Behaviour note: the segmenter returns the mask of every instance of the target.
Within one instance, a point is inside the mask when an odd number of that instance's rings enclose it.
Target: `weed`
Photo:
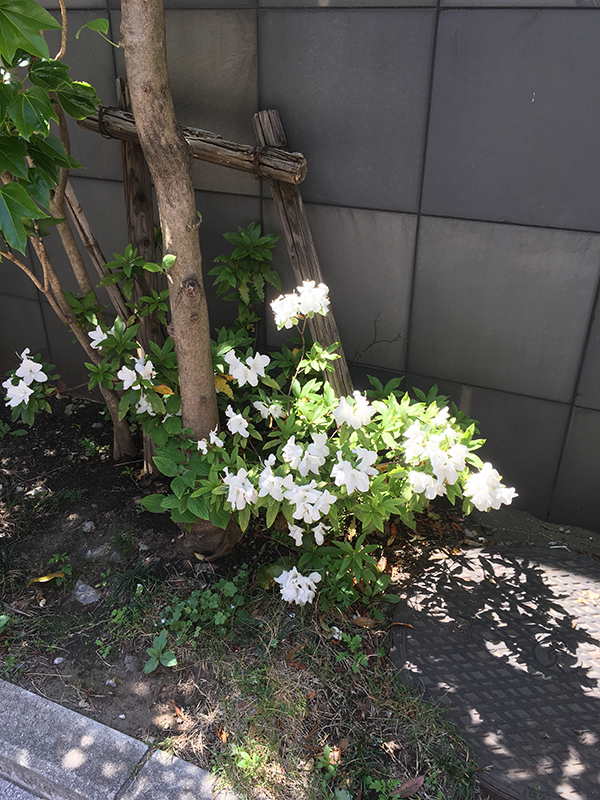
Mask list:
[[[156,566],[152,563],[145,563],[141,561],[137,561],[130,569],[122,571],[116,578],[112,590],[114,595],[121,601],[127,600],[131,603],[135,598],[140,596],[144,589],[150,589],[156,582],[156,578],[154,572]]]
[[[0,595],[4,594],[6,591],[13,590],[18,582],[23,576],[22,572],[18,569],[16,551],[14,546],[9,546],[0,551]]]
[[[58,567],[58,572],[63,572],[63,577],[56,577],[56,585],[59,586],[66,585],[73,576],[73,570],[70,558],[68,554],[64,553],[62,554],[55,554],[50,558],[48,563],[52,567]]]
[[[116,550],[123,556],[127,557],[135,547],[135,543],[133,533],[128,531],[128,532],[123,533],[119,531],[115,535],[112,541],[112,543]]]
[[[91,458],[97,455],[101,455],[109,451],[109,445],[98,445],[92,438],[84,437],[77,441],[83,451],[83,456],[87,458]]]
[[[363,644],[361,635],[357,634],[352,637],[345,632],[341,632],[341,638],[348,646],[350,652],[346,651],[340,651],[336,656],[336,664],[348,658],[352,659],[351,669],[354,674],[358,672],[360,668],[368,663],[368,658],[362,648]]]
[[[244,610],[245,599],[244,590],[249,576],[245,564],[231,580],[220,578],[213,587],[208,587],[203,590],[194,590],[188,599],[179,602],[165,610],[165,624],[174,633],[178,634],[178,643],[196,639],[202,629],[214,627],[219,635],[225,635],[232,630],[234,621],[249,619],[249,615]]]
[[[144,673],[148,674],[156,669],[159,664],[169,667],[173,667],[177,665],[177,659],[173,653],[167,649],[167,634],[165,629],[162,629],[159,635],[154,637],[153,646],[146,651],[150,656],[143,669]]]

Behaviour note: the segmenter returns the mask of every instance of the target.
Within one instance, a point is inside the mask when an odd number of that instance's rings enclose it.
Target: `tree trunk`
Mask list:
[[[197,215],[193,185],[191,152],[177,125],[167,72],[164,11],[162,0],[122,0],[121,33],[132,107],[142,148],[154,182],[164,243],[164,253],[177,256],[168,276],[172,322],[169,328],[177,351],[183,425],[192,429],[196,439],[208,437],[209,432],[218,426],[218,413],[211,355],[208,313],[202,277]],[[206,526],[199,527],[198,551],[206,553],[207,549],[222,555],[219,542],[211,541],[210,546],[202,546],[202,531]]]

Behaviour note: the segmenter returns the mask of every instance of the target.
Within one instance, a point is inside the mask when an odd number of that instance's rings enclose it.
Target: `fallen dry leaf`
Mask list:
[[[369,629],[377,626],[378,624],[376,620],[363,616],[358,616],[352,620],[352,623],[360,627]]]
[[[27,586],[33,583],[40,583],[47,582],[53,579],[58,578],[65,578],[64,572],[57,572],[55,573],[50,573],[40,577],[31,579],[28,583]]]
[[[308,692],[306,696],[306,697],[308,700],[312,700],[316,695],[316,691],[315,690],[311,690],[313,691]]]
[[[178,707],[173,699],[171,699],[171,703],[173,706],[176,714],[183,722],[184,718],[184,715],[181,709]]]
[[[402,798],[409,797],[419,791],[423,784],[425,779],[425,774],[408,780],[401,784],[401,785],[391,792],[391,796]]]
[[[225,745],[228,741],[228,732],[220,725],[215,725],[215,734],[220,741]]]
[[[154,391],[158,393],[159,394],[166,395],[170,395],[174,394],[173,390],[164,384],[160,384],[162,385],[157,385],[152,387]]]

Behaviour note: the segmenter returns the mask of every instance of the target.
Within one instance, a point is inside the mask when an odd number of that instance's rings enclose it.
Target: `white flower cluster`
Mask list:
[[[207,454],[209,445],[219,447],[217,448],[222,448],[224,444],[223,440],[219,437],[217,427],[215,427],[209,434],[209,438],[208,442],[205,438],[197,441],[197,449],[205,455]]]
[[[253,404],[254,408],[258,411],[263,419],[268,419],[269,417],[278,418],[284,417],[286,412],[280,404],[276,403],[268,405],[261,401],[255,401]]]
[[[369,424],[375,411],[366,399],[356,390],[353,395],[354,399],[353,406],[347,401],[351,398],[340,397],[338,406],[333,412],[333,416],[338,426],[340,426],[344,423],[357,430],[363,426]]]
[[[247,475],[247,471],[243,468],[238,471],[237,475],[230,474],[226,466],[225,471],[224,483],[229,487],[229,491],[227,499],[233,508],[239,511],[243,509],[246,505],[255,503],[258,497],[256,490],[248,479]]]
[[[151,417],[156,415],[145,395],[140,382],[142,380],[152,380],[156,375],[156,371],[151,360],[142,357],[134,360],[134,368],[123,366],[117,373],[117,378],[123,382],[123,389],[127,390],[131,388],[142,390],[142,394],[136,406],[136,414],[148,413]]]
[[[106,339],[111,335],[115,333],[114,325],[107,331],[105,333],[99,325],[93,330],[87,333],[91,340],[91,347],[94,349],[98,349],[102,347]]]
[[[377,452],[373,451],[369,451],[361,447],[355,447],[352,452],[356,454],[358,460],[355,468],[349,461],[342,459],[342,452],[337,450],[337,463],[332,467],[331,476],[334,480],[336,485],[345,487],[348,495],[352,494],[356,490],[363,492],[368,492],[370,483],[369,476],[377,475],[377,471],[373,466],[378,456]]]
[[[243,386],[247,383],[254,387],[258,385],[258,377],[265,377],[265,368],[270,362],[270,358],[265,355],[257,354],[254,356],[248,357],[245,364],[236,356],[233,349],[225,354],[224,359],[230,367],[230,375],[237,381],[239,386]]]
[[[428,500],[446,494],[446,487],[457,483],[459,476],[466,468],[466,461],[469,451],[468,446],[457,443],[458,433],[448,424],[449,412],[447,407],[440,410],[430,422],[423,425],[418,421],[414,421],[404,432],[404,453],[407,464],[417,466],[429,459],[431,472],[414,469],[409,472],[408,479],[416,493],[425,495]],[[472,499],[473,504],[481,511],[487,511],[491,507],[497,509],[502,503],[509,504],[516,495],[514,488],[508,488],[501,484],[498,472],[487,462],[480,473],[473,474],[466,479],[464,494]],[[441,432],[435,434],[431,428],[445,426]]]
[[[34,382],[42,383],[48,380],[48,376],[43,371],[41,365],[28,357],[30,352],[30,348],[25,348],[23,352],[20,354],[21,364],[15,372],[14,376],[20,378],[18,384],[14,385],[12,376],[2,383],[7,392],[5,405],[13,408],[23,403],[27,403],[33,392],[31,385]]]
[[[280,585],[282,599],[288,602],[293,602],[299,605],[304,606],[307,602],[312,603],[316,593],[316,585],[321,579],[319,572],[312,572],[307,577],[298,572],[297,568],[293,567],[291,570],[282,572],[280,576],[274,579]]]
[[[327,526],[322,523],[319,523],[313,528],[312,532],[316,545],[321,546],[324,542],[326,533],[330,530],[330,526]],[[301,547],[303,543],[303,539],[305,532],[302,528],[296,525],[288,525],[289,536],[293,539],[297,547]]]
[[[315,281],[303,281],[302,286],[297,287],[296,291],[287,295],[282,295],[270,303],[273,311],[278,329],[284,328],[288,329],[298,324],[299,317],[317,313],[325,316],[328,312],[329,300],[327,296],[329,288],[321,282],[317,287]]]
[[[513,498],[518,496],[514,488],[508,488],[501,483],[500,476],[490,463],[486,462],[479,473],[471,475],[466,481],[464,494],[471,499],[476,508],[480,511],[487,511],[491,508],[499,509],[502,504],[510,504]]]

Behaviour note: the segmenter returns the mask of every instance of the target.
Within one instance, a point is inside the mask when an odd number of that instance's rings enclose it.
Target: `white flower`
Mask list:
[[[20,367],[15,371],[15,375],[23,380],[28,385],[35,381],[38,382],[44,382],[49,378],[43,371],[41,365],[28,357],[30,349],[26,348],[21,354],[22,361]]]
[[[425,445],[426,435],[422,429],[418,421],[415,421],[407,428],[403,435],[406,440],[404,444],[405,459],[409,462],[417,463],[422,460]]]
[[[23,403],[27,403],[33,391],[25,381],[22,378],[17,385],[13,385],[10,379],[3,383],[3,385],[7,390],[7,398],[5,405],[13,408]]]
[[[303,456],[303,447],[295,442],[295,436],[291,436],[282,451],[282,457],[285,462],[289,463],[292,469],[297,470],[300,464],[300,462]]]
[[[258,382],[258,377],[264,377],[265,373],[265,368],[270,362],[269,356],[257,354],[253,357],[249,357],[245,365],[237,357],[232,349],[225,354],[224,359],[229,364],[231,376],[238,382],[240,387],[248,383],[253,386],[257,386]]]
[[[208,445],[207,440],[203,438],[203,439],[197,441],[197,449],[205,455],[207,454],[208,449]]]
[[[276,403],[268,406],[261,401],[256,401],[252,404],[259,412],[263,419],[268,419],[270,416],[274,418],[280,418],[284,416],[285,412],[281,405]]]
[[[270,303],[275,317],[275,322],[278,329],[285,327],[287,330],[298,323],[299,307],[298,308],[299,299],[295,293],[281,296]]]
[[[450,415],[448,407],[446,406],[438,411],[434,418],[431,421],[432,424],[437,426],[446,425],[448,419]]]
[[[217,427],[215,429],[210,431],[209,436],[210,444],[215,445],[221,449],[224,445],[223,441],[220,438],[218,434]]]
[[[138,377],[137,372],[124,365],[117,373],[117,378],[123,382],[123,389],[126,390],[132,387],[134,383],[138,383]]]
[[[350,462],[342,459],[342,452],[338,450],[337,455],[338,462],[333,467],[331,473],[331,477],[335,482],[337,486],[345,486],[348,495],[352,494],[356,489],[362,492],[367,492],[369,487],[369,476],[365,472],[353,468]]]
[[[321,491],[316,488],[316,482],[313,480],[308,484],[300,486],[294,485],[286,490],[284,497],[292,504],[296,506],[293,515],[294,519],[303,519],[306,524],[318,522],[322,515],[329,514],[330,506],[338,499],[327,490]]]
[[[487,511],[491,508],[498,509],[503,504],[510,504],[513,498],[518,496],[514,488],[508,488],[501,483],[500,476],[490,463],[486,462],[479,473],[475,473],[468,478],[465,484],[464,495],[469,497],[479,511]]]
[[[237,475],[229,474],[227,466],[225,472],[224,483],[229,486],[229,490],[227,500],[233,508],[239,511],[243,509],[248,504],[252,504],[256,502],[258,496],[256,490],[247,478],[247,471],[243,468],[238,471]]]
[[[313,534],[315,539],[315,543],[320,546],[323,545],[326,533],[330,530],[330,526],[327,526],[320,522],[313,530]]]
[[[413,485],[414,491],[418,494],[425,493],[426,498],[431,500],[438,496],[444,495],[446,490],[443,482],[437,481],[428,473],[417,471],[411,471],[408,476],[409,482]]]
[[[325,464],[325,460],[329,453],[329,448],[326,443],[327,441],[327,436],[325,433],[321,434],[312,434],[313,443],[309,445],[297,468],[302,477],[306,477],[309,471],[319,475],[319,468]]]
[[[285,491],[293,489],[293,478],[290,474],[284,478],[274,475],[272,468],[275,462],[275,457],[273,453],[267,460],[263,469],[259,477],[259,497],[269,496],[279,502],[283,501]]]
[[[360,446],[352,449],[352,452],[355,453],[359,461],[356,465],[356,469],[368,475],[375,475],[379,473],[373,466],[378,457],[378,453],[375,451],[370,451]]]
[[[143,392],[139,401],[136,406],[136,413],[141,414],[145,412],[151,416],[155,416],[155,413]]]
[[[246,363],[247,368],[252,372],[253,376],[255,375],[261,377],[265,377],[265,369],[270,362],[270,358],[266,355],[257,354],[254,356],[248,357]],[[255,386],[257,382],[248,381],[254,386]]]
[[[99,349],[107,338],[109,333],[104,332],[99,325],[93,330],[88,333],[88,337],[89,336],[91,340],[90,344],[93,349]]]
[[[282,572],[280,576],[274,579],[281,587],[281,592],[282,598],[288,602],[293,602],[299,605],[304,605],[308,602],[312,603],[316,593],[316,585],[321,579],[320,573],[314,572],[307,576],[304,576],[298,572],[295,566],[291,570]]]
[[[333,416],[339,426],[345,423],[356,430],[370,423],[371,419],[375,411],[366,399],[358,391],[354,391],[354,407],[347,402],[349,398],[341,397],[337,407],[333,412]]]
[[[229,418],[226,424],[229,430],[233,434],[238,433],[245,438],[249,438],[248,425],[248,421],[240,414],[236,414],[231,405],[229,405],[226,411],[226,414]]]
[[[145,361],[144,357],[135,360],[135,368],[136,372],[140,375],[142,379],[149,380],[155,377],[156,373],[154,369],[153,363],[149,360]]]
[[[290,525],[292,526],[288,526],[289,532],[290,537],[294,539],[296,546],[298,547],[302,546],[303,536],[304,532],[301,527],[294,525]]]
[[[306,315],[312,312],[324,315],[328,314],[329,299],[327,298],[328,288],[325,284],[321,283],[315,287],[315,281],[303,281],[303,285],[297,288],[299,297],[298,302],[298,309],[301,315]]]

